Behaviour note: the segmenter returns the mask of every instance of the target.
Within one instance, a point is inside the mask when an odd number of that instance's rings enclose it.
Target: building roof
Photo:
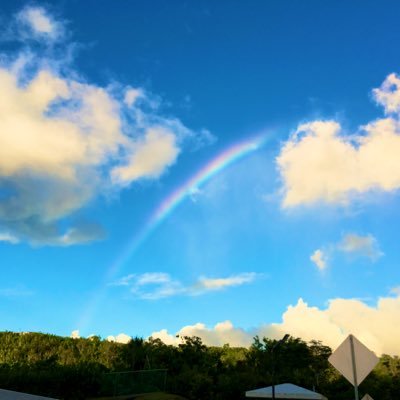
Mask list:
[[[298,386],[293,384],[287,383],[275,385],[275,399],[302,399],[306,400],[310,399],[321,400],[327,400],[327,398],[320,394]],[[268,386],[270,387],[266,387],[248,391],[246,391],[246,397],[253,398],[272,398],[272,386]]]
[[[12,391],[8,390],[0,389],[0,399],[3,400],[57,400],[53,398],[52,398],[34,395],[29,394],[20,392]]]

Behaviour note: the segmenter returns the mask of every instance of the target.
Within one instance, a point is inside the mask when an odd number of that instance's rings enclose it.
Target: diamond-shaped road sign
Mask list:
[[[373,400],[373,398],[368,394],[367,394],[361,399],[364,400]]]
[[[372,370],[379,361],[378,357],[357,339],[353,335],[349,335],[345,340],[331,355],[328,360],[349,382],[355,386],[360,384]],[[354,364],[353,366],[352,346],[351,341],[353,342],[354,358]],[[354,372],[356,372],[356,381],[354,378]]]

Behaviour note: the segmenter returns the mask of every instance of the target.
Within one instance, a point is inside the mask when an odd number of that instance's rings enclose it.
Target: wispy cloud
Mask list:
[[[360,235],[353,233],[349,233],[344,236],[342,240],[338,245],[338,250],[345,253],[354,254],[367,257],[374,261],[383,255],[383,254],[379,247],[377,240],[371,234],[367,235]]]
[[[15,244],[19,243],[19,241],[17,237],[7,232],[0,232],[0,242],[6,242],[8,243]]]
[[[228,288],[250,283],[263,276],[254,272],[248,273],[244,273],[223,278],[214,278],[200,277],[197,281],[190,285],[184,285],[181,281],[173,279],[169,274],[160,272],[136,274],[131,274],[120,279],[112,284],[114,286],[124,286],[129,287],[131,293],[139,298],[147,300],[156,300],[179,295],[192,296],[201,295],[210,292],[223,290]]]
[[[55,41],[62,38],[65,32],[63,23],[57,20],[48,12],[46,8],[39,6],[28,6],[24,8],[17,14],[14,26],[16,31],[15,33],[19,35],[21,39],[30,40],[51,41]]]
[[[14,298],[31,296],[34,295],[34,292],[22,286],[15,286],[17,287],[1,288],[0,289],[0,297]]]
[[[377,103],[384,108],[386,117],[377,119],[359,128],[355,133],[345,134],[339,122],[331,120],[317,120],[302,124],[298,127],[294,133],[284,144],[279,155],[276,160],[283,184],[283,207],[291,207],[322,202],[334,204],[347,204],[355,197],[359,197],[370,191],[376,190],[387,192],[399,189],[400,185],[400,160],[398,156],[400,149],[400,121],[399,117],[400,109],[400,79],[396,74],[390,74],[380,87],[372,92]]]
[[[385,254],[380,249],[377,239],[371,234],[364,234],[364,235],[352,232],[350,232],[345,234],[339,242],[334,243],[330,243],[324,246],[323,249],[316,249],[310,257],[311,261],[322,271],[328,267],[328,259],[334,259],[336,253],[340,253],[350,255],[354,257],[366,257],[372,262],[377,260]]]
[[[230,287],[240,286],[255,281],[257,277],[261,277],[261,275],[253,272],[248,273],[244,273],[224,278],[212,278],[200,277],[198,281],[190,288],[189,287],[189,292],[194,295],[202,294],[206,292],[213,291],[218,291]]]
[[[84,207],[99,196],[117,192],[137,181],[145,179],[155,180],[161,177],[177,160],[179,154],[188,147],[195,147],[207,137],[203,131],[195,132],[186,127],[178,118],[164,115],[159,111],[160,99],[139,87],[135,88],[116,83],[103,87],[85,80],[79,70],[74,69],[73,61],[56,52],[47,51],[45,46],[30,46],[28,42],[21,53],[1,54],[0,73],[0,88],[3,99],[0,106],[0,222],[3,231],[2,240],[10,242],[27,241],[35,245],[67,246],[103,238],[104,231],[96,224],[73,224],[62,229],[60,222]],[[29,30],[31,37],[47,45],[49,39],[56,40],[65,30],[65,23],[53,17],[47,9],[33,6],[24,8],[17,16],[14,22],[21,29]],[[57,45],[69,47],[67,43],[62,42]]]

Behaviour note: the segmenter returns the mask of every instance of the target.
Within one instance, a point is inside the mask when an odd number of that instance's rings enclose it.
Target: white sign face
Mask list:
[[[356,338],[352,335],[349,335],[345,340],[335,351],[329,358],[328,360],[351,384],[355,385],[353,372],[353,368],[351,346],[350,336],[352,336],[353,341],[356,370],[357,384],[359,385],[373,369],[379,361],[379,358]]]
[[[373,398],[368,394],[367,394],[361,399],[364,400],[373,400]]]

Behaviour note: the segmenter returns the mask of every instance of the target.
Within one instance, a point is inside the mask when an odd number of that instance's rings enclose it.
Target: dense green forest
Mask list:
[[[274,377],[276,382],[289,382],[312,389],[324,394],[331,400],[352,399],[353,387],[329,365],[327,359],[331,353],[331,349],[317,341],[307,343],[298,338],[290,337],[286,342],[276,346],[276,340],[255,337],[251,348],[206,347],[198,337],[183,337],[180,346],[169,346],[157,339],[144,340],[140,338],[133,338],[127,345],[103,340],[98,337],[74,339],[39,333],[24,333],[0,332],[0,388],[45,395],[62,399],[82,399],[116,393],[115,376],[125,376],[124,380],[135,379],[135,374],[109,374],[115,372],[141,370],[148,372],[148,376],[156,376],[160,369],[162,389],[171,393],[179,394],[191,400],[225,400],[244,399],[244,391],[272,384]],[[400,358],[384,355],[375,369],[360,386],[360,394],[368,393],[373,397],[382,400],[400,399]]]

